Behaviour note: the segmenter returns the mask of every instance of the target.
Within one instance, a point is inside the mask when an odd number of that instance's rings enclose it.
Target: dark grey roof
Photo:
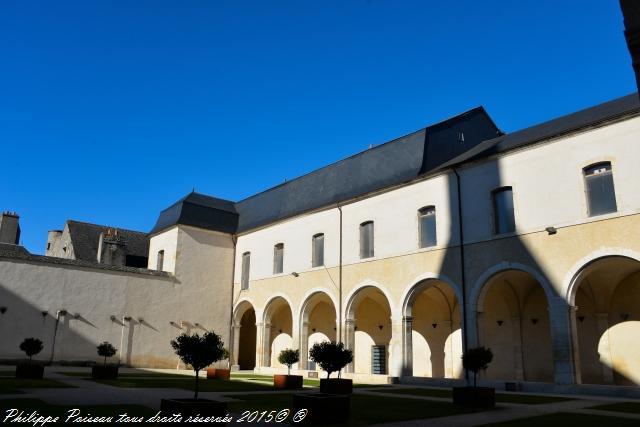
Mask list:
[[[228,233],[235,233],[238,223],[238,216],[233,202],[193,192],[192,192],[169,207],[161,212],[157,221],[150,234],[156,233],[177,224],[188,225],[201,228]]]
[[[22,246],[15,244],[0,243],[0,254],[6,254],[25,255],[29,255],[29,252]]]
[[[105,226],[69,220],[67,224],[71,241],[73,246],[75,257],[78,260],[90,262],[97,262],[97,253],[100,234],[105,233],[109,230],[117,230],[119,236],[124,238],[126,242],[126,254],[136,256],[147,258],[148,256],[149,238],[146,233],[114,227]]]
[[[420,175],[433,170],[445,162],[485,140],[500,134],[499,130],[483,108],[479,107],[447,120],[357,154],[255,195],[236,203],[236,208],[239,215],[238,231],[241,232],[314,209],[333,204],[414,179]],[[463,134],[463,141],[459,140],[458,134]]]
[[[442,165],[442,169],[470,161],[500,153],[552,138],[560,136],[622,117],[640,111],[640,98],[636,92],[632,94],[582,110],[518,131],[485,141]]]

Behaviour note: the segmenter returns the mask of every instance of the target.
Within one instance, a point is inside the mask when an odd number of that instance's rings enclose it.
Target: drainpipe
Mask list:
[[[126,316],[123,316],[121,320],[121,336],[119,354],[119,361],[118,366],[122,365],[122,355],[124,339],[124,334],[125,322]]]
[[[62,309],[56,312],[56,316],[54,330],[52,342],[51,354],[50,356],[49,365],[53,364],[54,356],[56,339],[58,326],[59,326],[59,320],[61,315],[65,315],[66,314],[66,310]]]
[[[462,295],[463,300],[461,304],[463,325],[462,343],[463,349],[463,355],[467,348],[467,340],[468,330],[466,304],[467,300],[466,291],[465,257],[464,246],[463,218],[462,215],[462,202],[460,177],[456,168],[452,168],[456,178],[457,192],[458,214],[459,239],[461,275]],[[469,374],[467,370],[465,370],[465,380],[469,382]]]
[[[337,208],[339,211],[339,298],[338,321],[338,333],[337,337],[339,342],[343,342],[342,331],[342,312],[343,302],[342,275],[343,253],[343,224],[342,207],[337,203]]]
[[[228,354],[229,352],[228,367],[230,369],[232,365],[231,363],[235,356],[233,353],[235,346],[231,339],[236,340],[240,338],[233,336],[234,327],[233,323],[234,319],[233,317],[234,305],[234,291],[235,265],[236,261],[237,241],[237,235],[232,235],[233,251],[232,276],[231,274],[231,287],[230,310],[229,335]]]

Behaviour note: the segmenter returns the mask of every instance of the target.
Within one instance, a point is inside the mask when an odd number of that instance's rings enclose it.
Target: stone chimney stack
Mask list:
[[[97,253],[99,263],[117,266],[126,266],[126,242],[125,238],[119,235],[117,230],[108,229],[106,233],[101,233]]]
[[[19,244],[20,235],[19,216],[14,212],[5,211],[0,216],[0,243],[11,244]]]

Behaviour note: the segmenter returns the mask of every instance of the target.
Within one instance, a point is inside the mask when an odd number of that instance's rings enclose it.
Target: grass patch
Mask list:
[[[15,377],[15,370],[13,371],[0,371],[0,377]]]
[[[510,394],[496,393],[496,402],[505,403],[512,403],[533,405],[575,400],[571,398],[539,395],[519,394]],[[418,388],[408,388],[406,389],[394,389],[384,390],[383,392],[387,393],[400,394],[410,396],[418,396],[442,398],[452,398],[452,389]]]
[[[0,394],[18,394],[22,393],[19,389],[28,388],[73,388],[73,386],[49,379],[29,379],[7,378],[0,378]]]
[[[599,405],[593,407],[587,408],[590,409],[608,411],[620,412],[625,413],[633,413],[637,414],[640,413],[640,402],[622,402],[618,403]]]
[[[552,414],[527,418],[522,418],[505,422],[481,425],[484,427],[494,426],[499,427],[508,427],[512,426],[523,427],[538,427],[543,425],[546,427],[564,427],[574,425],[582,427],[588,427],[619,426],[623,427],[628,426],[638,426],[638,420],[616,417],[600,416],[566,413]]]
[[[345,425],[356,426],[416,419],[433,418],[454,415],[465,413],[465,411],[447,402],[433,402],[425,401],[418,404],[410,399],[353,394],[351,398],[351,417]],[[245,411],[269,411],[274,410],[278,411],[284,408],[291,408],[292,400],[292,394],[282,394],[269,395],[252,395],[232,396],[243,400],[229,403],[229,410],[238,413]]]
[[[81,410],[81,415],[104,416],[114,416],[117,420],[117,415],[124,414],[139,417],[141,416],[148,417],[154,416],[157,411],[143,406],[135,405],[52,405],[37,399],[9,399],[5,400],[0,400],[0,408],[2,408],[4,418],[4,411],[8,409],[14,409],[23,410],[28,414],[33,411],[37,411],[44,416],[57,416],[62,417],[59,421],[60,423],[64,422],[69,410],[76,408]]]
[[[188,378],[195,378],[189,375],[177,374],[166,373],[144,372],[139,372],[133,373],[127,372],[129,373],[119,373],[118,377],[127,378]],[[91,378],[91,370],[86,372],[57,372],[66,376],[87,378]]]
[[[178,379],[160,378],[156,379],[146,378],[123,378],[125,379],[107,380],[92,380],[100,383],[113,386],[127,388],[173,388],[189,390],[193,391],[195,387],[195,378],[182,378]],[[268,391],[273,390],[273,384],[257,383],[229,380],[231,381],[199,379],[199,390],[203,392],[238,391]]]

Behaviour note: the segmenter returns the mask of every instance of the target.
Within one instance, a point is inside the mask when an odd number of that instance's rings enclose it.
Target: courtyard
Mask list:
[[[541,425],[555,426],[578,423],[584,426],[616,426],[637,425],[640,421],[640,400],[607,397],[499,392],[496,397],[496,409],[482,411],[467,411],[451,404],[451,389],[408,385],[354,384],[354,391],[351,401],[351,417],[346,425],[433,426],[518,426]],[[194,384],[192,371],[172,370],[147,370],[124,368],[117,380],[92,380],[90,370],[85,367],[47,367],[44,380],[16,379],[10,367],[0,368],[0,410],[4,422],[13,409],[28,415],[35,411],[41,416],[61,417],[57,423],[62,423],[74,409],[72,420],[88,417],[95,420],[99,417],[111,417],[111,422],[147,420],[156,415],[162,398],[191,398]],[[233,372],[230,381],[202,379],[200,390],[203,398],[228,401],[230,415],[236,421],[243,412],[281,411],[291,407],[292,391],[274,391],[271,376],[255,374],[249,371]],[[302,393],[317,391],[319,380],[305,379]],[[290,417],[284,421],[292,423]]]

